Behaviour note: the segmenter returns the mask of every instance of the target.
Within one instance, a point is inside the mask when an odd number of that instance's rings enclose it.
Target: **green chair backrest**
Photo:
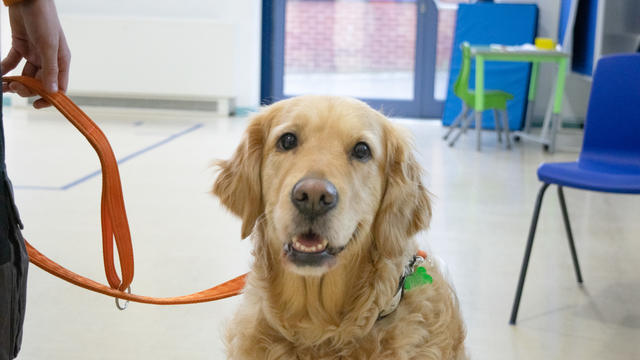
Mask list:
[[[471,58],[470,45],[468,42],[464,42],[461,44],[462,50],[462,64],[458,76],[454,85],[454,94],[463,100],[473,98],[473,94],[469,90],[469,81],[471,66]]]

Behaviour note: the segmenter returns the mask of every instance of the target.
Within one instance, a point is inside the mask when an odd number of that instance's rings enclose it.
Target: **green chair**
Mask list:
[[[466,132],[473,118],[475,102],[475,92],[469,89],[469,81],[471,66],[471,52],[469,42],[465,42],[461,44],[462,52],[462,65],[454,86],[454,94],[460,98],[463,103],[461,112],[454,120],[444,138],[446,141],[456,128],[460,127],[459,132],[450,140],[449,145],[453,146],[462,133]],[[499,142],[502,142],[501,133],[504,129],[507,148],[511,147],[508,123],[508,115],[506,109],[507,101],[513,99],[513,95],[504,91],[496,90],[485,90],[484,101],[484,108],[494,112],[495,126]],[[477,127],[476,131],[481,132],[481,127]],[[501,118],[503,126],[499,123]],[[497,116],[500,112],[500,118]],[[477,140],[480,141],[480,135]]]

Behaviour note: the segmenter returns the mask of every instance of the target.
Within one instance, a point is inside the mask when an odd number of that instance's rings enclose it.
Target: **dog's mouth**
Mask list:
[[[307,233],[296,236],[292,240],[292,247],[295,251],[308,254],[318,253],[323,251],[327,249],[328,245],[328,240],[312,232]]]
[[[332,247],[327,239],[309,230],[310,231],[294,236],[284,247],[284,255],[292,264],[299,266],[310,266],[314,267],[326,265],[334,265],[336,255],[342,251],[345,247]]]

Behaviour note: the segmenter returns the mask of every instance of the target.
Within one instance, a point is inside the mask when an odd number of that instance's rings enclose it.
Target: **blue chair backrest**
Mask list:
[[[593,81],[585,123],[584,140],[579,160],[580,165],[586,166],[607,167],[613,165],[619,168],[640,171],[640,54],[622,54],[604,57],[598,62]]]

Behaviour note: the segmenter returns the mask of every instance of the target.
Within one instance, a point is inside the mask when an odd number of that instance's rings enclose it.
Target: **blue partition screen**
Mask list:
[[[538,10],[535,4],[503,4],[478,3],[474,4],[459,4],[451,62],[448,92],[443,114],[443,125],[450,125],[453,120],[461,111],[462,101],[453,94],[453,86],[461,66],[461,53],[460,44],[465,41],[473,45],[488,45],[492,44],[511,45],[520,45],[526,43],[532,43],[536,35]],[[514,95],[514,99],[508,102],[509,126],[511,130],[516,130],[522,127],[525,112],[530,72],[530,64],[518,62],[485,62],[485,89],[503,90]],[[486,111],[483,117],[483,128],[494,129],[494,121],[492,112]],[[470,81],[470,87],[475,89],[475,65],[473,60]]]
[[[560,8],[560,14],[558,34],[558,43],[563,43],[568,24],[569,24],[571,19],[569,17],[571,13],[571,9],[573,1],[579,1],[577,0],[562,0]]]
[[[576,72],[585,75],[591,76],[594,63],[594,52],[598,2],[597,0],[580,0],[578,5],[574,30],[574,37],[572,59],[572,69]]]

